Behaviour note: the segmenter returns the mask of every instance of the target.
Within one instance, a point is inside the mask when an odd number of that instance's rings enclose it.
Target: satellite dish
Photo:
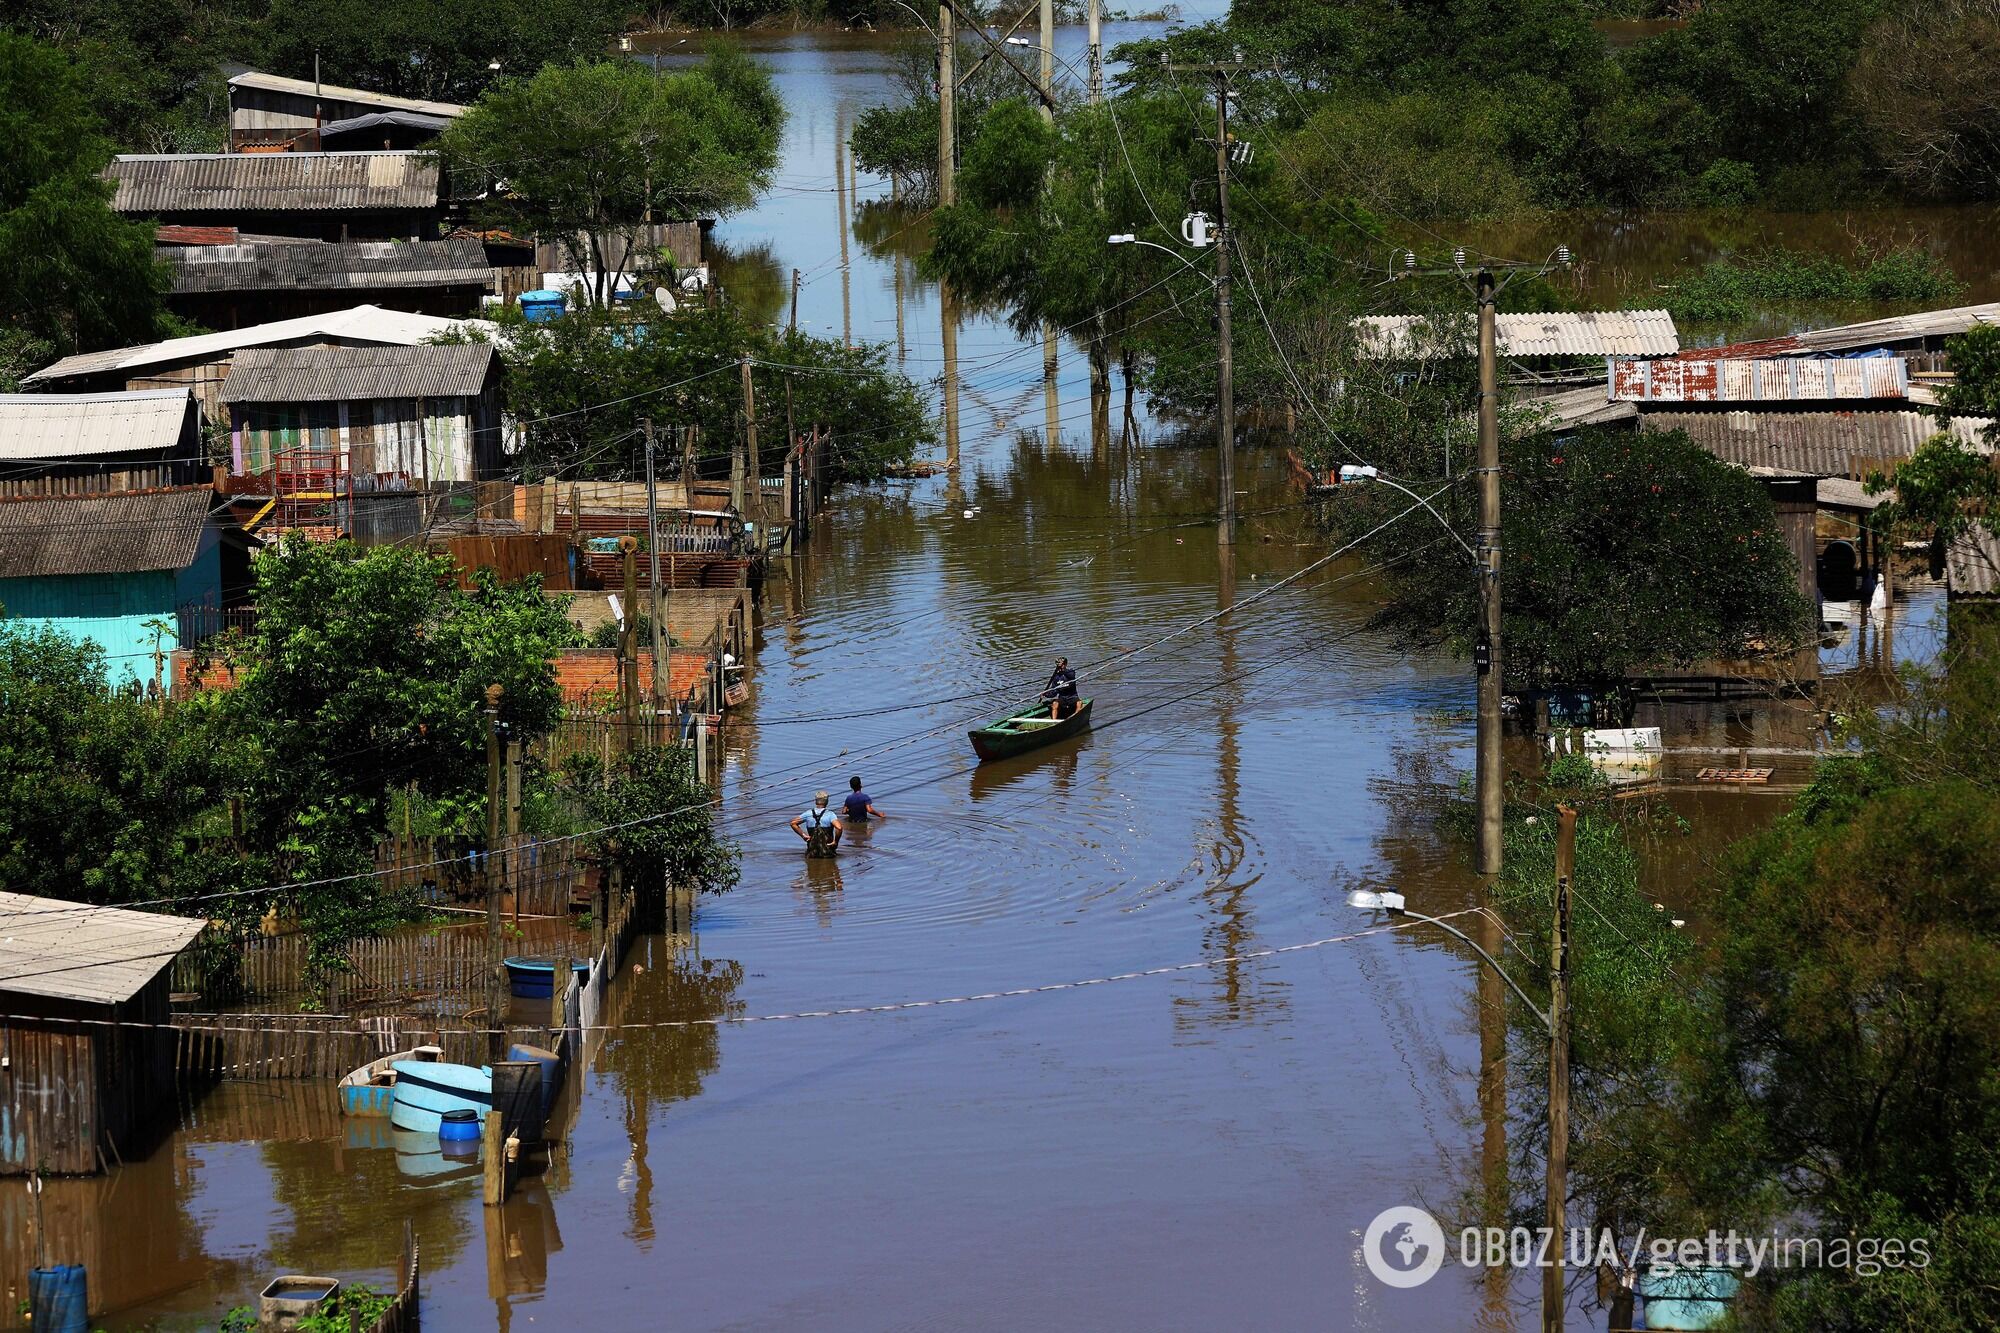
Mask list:
[[[655,299],[660,308],[665,312],[672,313],[678,309],[678,302],[667,286],[656,287],[654,294]]]

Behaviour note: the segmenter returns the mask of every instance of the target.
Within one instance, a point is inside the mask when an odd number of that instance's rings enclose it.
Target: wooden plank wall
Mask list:
[[[87,1174],[100,1170],[96,1031],[65,1024],[43,1024],[17,1019],[0,1028],[0,1056],[7,1064],[0,1076],[0,1174],[19,1175],[39,1170],[51,1174]]]

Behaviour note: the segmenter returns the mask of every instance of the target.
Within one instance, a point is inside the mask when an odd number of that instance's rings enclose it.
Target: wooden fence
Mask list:
[[[402,1257],[398,1272],[399,1288],[393,1302],[370,1327],[369,1333],[417,1333],[419,1326],[420,1251],[410,1219],[405,1218]]]

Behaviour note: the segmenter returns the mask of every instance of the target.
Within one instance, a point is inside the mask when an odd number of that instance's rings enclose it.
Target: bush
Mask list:
[[[1939,258],[1919,248],[1906,246],[1875,252],[1863,249],[1853,260],[1778,248],[1715,260],[1671,289],[1666,302],[1676,316],[1688,321],[1730,323],[1746,321],[1760,306],[1870,301],[1908,303],[1953,301],[1962,295],[1966,286]]]
[[[1695,191],[1698,202],[1711,207],[1742,207],[1753,201],[1757,195],[1759,186],[1756,170],[1750,164],[1732,159],[1718,159],[1707,167],[1697,180]]]

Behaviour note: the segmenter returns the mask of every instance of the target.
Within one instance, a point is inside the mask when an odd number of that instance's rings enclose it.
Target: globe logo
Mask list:
[[[1436,1275],[1445,1261],[1445,1238],[1441,1227],[1429,1213],[1414,1206],[1395,1206],[1378,1213],[1365,1230],[1362,1243],[1363,1257],[1371,1274],[1387,1286],[1403,1289],[1418,1287]]]

